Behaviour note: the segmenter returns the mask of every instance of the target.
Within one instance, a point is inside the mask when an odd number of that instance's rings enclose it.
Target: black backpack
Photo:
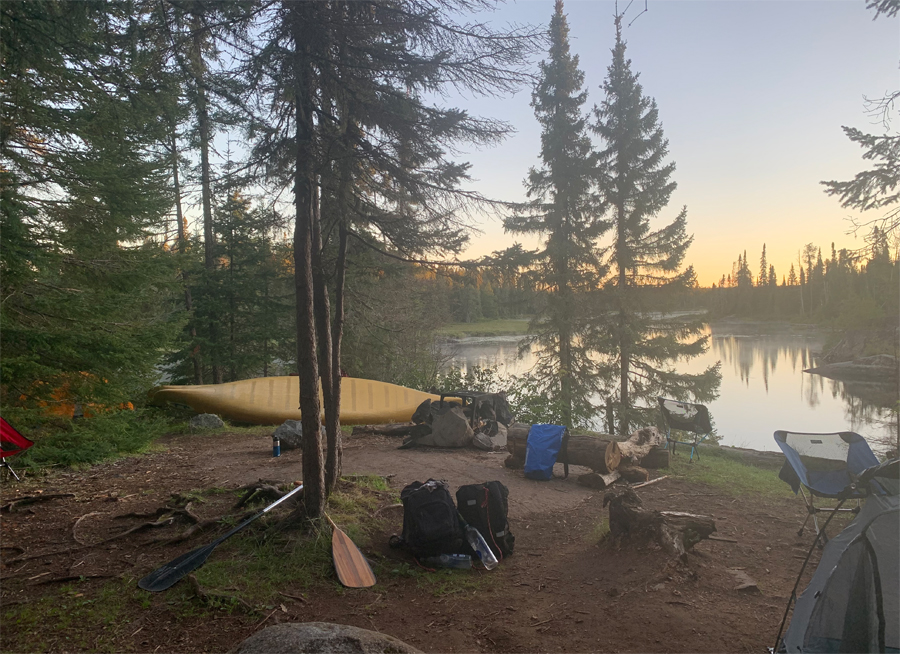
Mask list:
[[[455,504],[446,482],[430,479],[426,483],[414,482],[402,489],[400,497],[404,507],[402,538],[398,542],[393,540],[392,545],[405,547],[414,557],[422,557],[462,552],[464,547],[464,536]]]
[[[464,485],[459,488],[456,494],[459,513],[466,522],[476,528],[483,536],[495,556],[500,560],[513,554],[515,538],[509,528],[508,517],[508,488],[499,481],[492,481],[479,484]]]

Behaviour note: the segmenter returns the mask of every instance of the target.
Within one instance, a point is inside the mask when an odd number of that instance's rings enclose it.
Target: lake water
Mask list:
[[[897,388],[847,386],[842,382],[802,372],[811,366],[824,341],[824,334],[810,331],[773,330],[771,326],[742,323],[711,324],[707,329],[711,337],[709,350],[703,355],[679,367],[681,372],[697,372],[720,360],[722,364],[722,379],[719,398],[708,405],[722,444],[759,450],[778,450],[772,435],[777,430],[808,432],[854,431],[865,437],[875,449],[882,449],[876,443],[890,441],[893,433],[886,406],[897,399]],[[469,337],[445,346],[450,359],[449,364],[465,370],[471,367],[496,367],[499,374],[525,375],[536,362],[535,352],[530,350],[519,356],[520,335],[499,337]]]

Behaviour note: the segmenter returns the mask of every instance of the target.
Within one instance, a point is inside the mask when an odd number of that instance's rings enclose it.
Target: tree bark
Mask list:
[[[315,213],[315,194],[313,129],[314,75],[310,50],[314,43],[314,37],[308,28],[316,23],[311,15],[317,10],[315,3],[286,1],[284,5],[293,40],[294,96],[296,123],[296,151],[294,187],[296,212],[294,238],[294,256],[297,323],[297,358],[300,392],[299,400],[303,427],[302,465],[304,488],[304,506],[307,517],[318,518],[324,512],[325,484],[321,447],[319,387],[312,261],[312,223]]]
[[[175,199],[175,205],[177,225],[178,250],[182,255],[186,252],[187,242],[186,226],[183,215],[180,179],[178,165],[177,128],[173,119],[171,126],[171,144],[173,179],[173,188]],[[192,361],[194,374],[194,385],[203,385],[202,366],[196,328],[194,321],[192,296],[188,280],[188,273],[182,270],[182,282],[184,286],[185,300],[185,307],[190,320],[191,352],[190,356]]]
[[[686,513],[650,510],[643,508],[642,503],[636,492],[627,486],[606,493],[603,500],[603,507],[609,506],[609,521],[610,535],[618,545],[626,543],[642,544],[651,541],[658,543],[668,554],[684,559],[688,550],[701,540],[709,537],[716,529],[715,522],[711,517]]]
[[[215,241],[211,203],[211,176],[209,154],[211,135],[205,80],[205,65],[202,54],[202,30],[200,8],[197,7],[192,20],[192,42],[191,59],[195,96],[201,167],[201,200],[203,215],[204,239],[204,267],[208,274],[215,268]],[[223,380],[222,370],[219,359],[220,354],[217,350],[219,335],[217,320],[211,315],[209,322],[210,338],[213,344],[212,359],[213,384],[220,384]]]
[[[570,434],[567,446],[567,454],[566,461],[571,465],[578,465],[587,467],[602,474],[608,474],[616,470],[620,463],[622,456],[617,442],[592,436],[579,434]],[[507,449],[512,455],[512,460],[506,467],[518,467],[518,462],[524,463],[526,456],[527,431],[521,423],[515,423],[508,429],[507,438]],[[561,452],[558,462],[564,463]]]

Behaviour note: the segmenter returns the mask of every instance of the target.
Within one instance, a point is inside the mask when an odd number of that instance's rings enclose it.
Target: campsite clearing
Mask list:
[[[812,537],[795,535],[804,515],[802,504],[772,470],[747,469],[749,482],[740,482],[728,466],[744,466],[709,454],[689,465],[680,454],[666,479],[636,491],[648,508],[708,514],[717,521],[716,540],[701,541],[688,555],[687,566],[673,565],[656,547],[615,549],[603,540],[608,518],[602,506],[603,492],[577,485],[578,466],[571,466],[571,476],[538,483],[502,465],[506,454],[430,448],[396,449],[400,439],[381,436],[347,436],[343,465],[346,479],[328,511],[371,560],[378,584],[368,589],[343,589],[330,564],[330,533],[323,527],[279,531],[275,524],[288,513],[280,508],[219,547],[193,578],[155,595],[137,588],[137,579],[182,553],[209,542],[228,529],[221,525],[174,543],[169,541],[185,532],[185,524],[162,524],[156,511],[178,496],[185,511],[203,520],[242,513],[233,509],[236,488],[262,479],[290,483],[302,476],[299,451],[272,458],[270,428],[234,434],[226,428],[214,433],[165,436],[154,453],[2,486],[2,505],[23,496],[61,495],[49,501],[5,509],[0,517],[2,554],[1,651],[225,652],[256,631],[275,623],[317,621],[349,624],[390,634],[426,652],[689,652],[758,651],[772,645],[795,577]],[[510,489],[510,527],[516,538],[516,554],[492,570],[424,571],[402,552],[388,548],[388,536],[401,530],[403,511],[395,507],[402,486],[431,477],[447,480],[453,492],[463,484],[497,479]],[[736,570],[755,580],[758,590],[737,591]],[[381,484],[357,475],[385,475]]]

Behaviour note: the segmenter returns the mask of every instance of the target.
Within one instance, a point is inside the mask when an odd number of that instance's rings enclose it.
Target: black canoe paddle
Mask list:
[[[275,507],[303,489],[302,484],[211,543],[180,556],[152,572],[138,582],[138,586],[142,589],[153,592],[163,591],[169,588],[191,572],[202,566],[215,548],[224,541]]]

